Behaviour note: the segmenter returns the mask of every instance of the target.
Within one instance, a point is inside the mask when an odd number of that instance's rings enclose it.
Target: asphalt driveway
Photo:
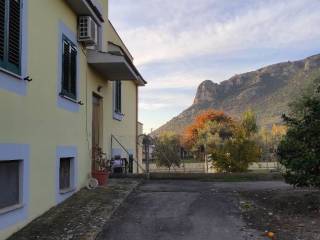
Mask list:
[[[182,239],[187,240],[219,240],[266,239],[261,236],[262,233],[247,227],[241,216],[238,191],[240,189],[287,188],[289,187],[281,182],[259,182],[227,183],[220,183],[193,181],[165,180],[167,181],[149,181],[142,184],[133,192],[116,212],[98,236],[97,240],[161,240],[178,240]]]

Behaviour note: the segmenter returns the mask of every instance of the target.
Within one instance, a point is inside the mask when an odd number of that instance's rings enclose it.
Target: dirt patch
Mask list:
[[[241,198],[240,203],[244,219],[249,227],[257,229],[262,232],[267,231],[275,232],[275,239],[280,240],[320,240],[320,190],[302,189],[277,189],[275,190],[261,190],[243,191],[239,192]]]

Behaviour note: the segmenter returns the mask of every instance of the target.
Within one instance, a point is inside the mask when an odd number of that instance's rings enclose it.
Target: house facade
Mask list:
[[[0,0],[0,178],[0,239],[4,239],[52,207],[62,202],[86,184],[91,173],[93,149],[100,147],[108,159],[118,154],[124,157],[131,155],[137,160],[138,110],[138,88],[147,84],[133,64],[133,58],[108,19],[108,0]],[[133,166],[134,172],[139,167]]]

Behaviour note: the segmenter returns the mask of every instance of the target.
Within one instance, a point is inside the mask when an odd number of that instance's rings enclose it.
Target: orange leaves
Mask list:
[[[198,134],[201,129],[203,129],[208,122],[226,123],[230,123],[230,125],[233,121],[232,118],[227,115],[222,111],[218,111],[213,109],[208,110],[201,113],[197,116],[196,117],[193,123],[186,127],[183,133],[182,138],[182,144],[185,148],[190,149],[196,142],[198,138]]]

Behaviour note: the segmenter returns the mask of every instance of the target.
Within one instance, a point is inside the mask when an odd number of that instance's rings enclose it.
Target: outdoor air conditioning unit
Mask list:
[[[89,16],[81,16],[79,17],[78,28],[78,40],[79,42],[83,42],[85,45],[90,46],[97,45],[98,31],[97,33],[98,29],[96,22]]]

